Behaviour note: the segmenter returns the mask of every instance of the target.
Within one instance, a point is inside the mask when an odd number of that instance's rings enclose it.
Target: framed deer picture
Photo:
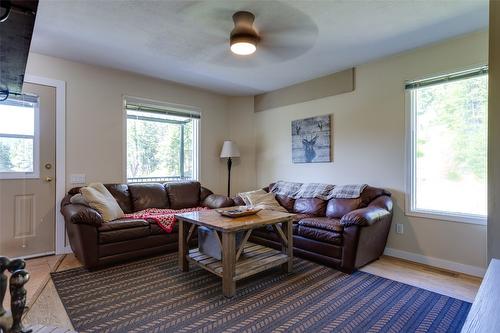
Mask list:
[[[292,159],[293,163],[318,163],[331,162],[331,115],[323,115],[325,116],[320,116],[296,120],[293,120],[291,124],[292,138]]]

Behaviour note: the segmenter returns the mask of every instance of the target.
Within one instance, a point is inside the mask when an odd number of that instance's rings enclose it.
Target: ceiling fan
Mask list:
[[[233,53],[239,55],[249,55],[255,52],[257,48],[257,43],[259,42],[260,38],[257,32],[253,26],[253,23],[256,17],[251,13],[247,11],[239,11],[232,15],[235,26],[230,35],[230,48]]]
[[[269,0],[271,1],[203,1],[191,3],[183,8],[182,15],[201,28],[204,41],[199,47],[199,53],[195,56],[199,60],[238,67],[256,66],[285,61],[302,55],[313,47],[318,35],[318,29],[312,18],[297,8],[285,2]]]

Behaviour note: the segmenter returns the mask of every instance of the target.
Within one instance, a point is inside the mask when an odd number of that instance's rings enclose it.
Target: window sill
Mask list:
[[[174,177],[167,176],[165,177],[147,177],[127,178],[124,182],[128,184],[150,183],[159,183],[178,182],[198,181],[198,180],[192,177],[180,177],[172,176]]]
[[[431,211],[415,210],[407,211],[405,213],[406,216],[432,219],[452,222],[461,223],[480,225],[487,226],[487,217],[476,216],[472,215],[458,214],[448,214],[435,212]]]

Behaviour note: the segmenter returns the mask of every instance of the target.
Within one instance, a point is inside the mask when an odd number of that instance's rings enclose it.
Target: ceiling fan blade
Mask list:
[[[310,48],[315,44],[316,40],[316,36],[312,36],[305,38],[300,37],[302,36],[295,36],[291,34],[265,34],[261,36],[260,45],[271,46],[275,46],[306,47]]]
[[[210,3],[202,2],[194,2],[186,5],[179,11],[180,16],[185,17],[187,21],[200,30],[200,33],[207,34],[205,33],[221,37],[227,37],[234,26],[232,19],[232,16],[235,10],[221,6],[217,6],[217,2]]]

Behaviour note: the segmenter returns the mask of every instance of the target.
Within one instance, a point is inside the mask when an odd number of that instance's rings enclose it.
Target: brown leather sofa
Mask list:
[[[315,261],[349,272],[379,258],[384,250],[392,219],[392,203],[391,194],[385,190],[367,186],[358,199],[331,199],[327,201],[319,199],[296,199],[280,196],[276,197],[280,204],[290,212],[297,214],[294,219],[293,233],[294,255]],[[64,216],[70,244],[76,256],[85,267],[92,268],[150,255],[177,251],[178,245],[177,226],[169,235],[154,222],[141,219],[125,219],[104,223],[99,213],[95,210],[86,206],[70,203],[71,196],[77,193],[79,188],[73,188],[61,203],[61,211]],[[180,209],[200,206],[215,208],[244,205],[240,197],[232,198],[214,194],[196,182],[187,183],[147,184],[111,184],[105,185],[118,202],[124,212],[129,213],[149,208],[163,208]],[[253,231],[250,241],[276,248],[282,246],[272,228],[262,228]]]
[[[69,240],[72,250],[80,262],[87,268],[93,268],[150,255],[177,251],[178,245],[178,235],[176,226],[172,233],[167,233],[154,222],[142,219],[122,219],[104,223],[100,214],[96,210],[84,205],[70,203],[70,197],[78,192],[79,188],[73,188],[61,202],[61,212],[64,216]],[[216,195],[196,182],[186,182],[184,183],[171,183],[161,184],[157,183],[139,184],[105,184],[106,188],[111,192],[124,212],[129,213],[138,211],[148,208],[164,208],[177,209],[199,207],[219,208],[234,205],[233,200],[224,196]]]
[[[308,199],[294,199],[283,196],[276,196],[277,201],[290,212],[297,214],[294,219],[293,232],[293,243],[295,255],[334,267],[348,273],[377,259],[383,254],[392,220],[392,214],[393,204],[390,193],[385,190],[368,186],[363,191],[360,198],[352,199],[331,199],[327,201],[318,198]],[[278,249],[281,245],[277,235],[271,228],[262,228],[252,232],[250,241]],[[233,199],[237,205],[244,204],[239,196]],[[269,191],[273,184],[263,190]]]

